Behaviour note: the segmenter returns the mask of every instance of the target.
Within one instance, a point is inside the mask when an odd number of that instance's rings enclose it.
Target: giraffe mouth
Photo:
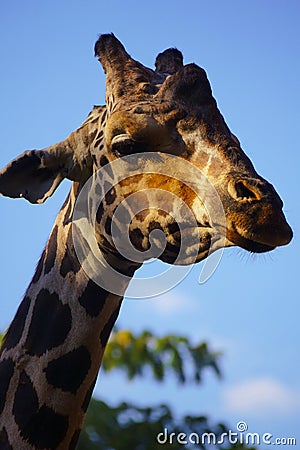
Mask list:
[[[231,229],[227,229],[226,234],[227,239],[231,242],[236,246],[240,247],[252,253],[265,253],[273,250],[277,247],[262,243],[258,241],[245,236],[246,233],[239,232],[233,223]]]

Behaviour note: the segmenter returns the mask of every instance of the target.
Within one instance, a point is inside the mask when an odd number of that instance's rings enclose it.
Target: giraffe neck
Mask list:
[[[71,217],[76,197],[76,184],[72,189],[56,220],[48,242],[39,262],[31,283],[6,336],[2,350],[0,372],[4,372],[7,386],[7,392],[4,384],[0,389],[5,397],[0,404],[0,443],[6,439],[12,448],[32,449],[37,448],[65,449],[75,447],[99,369],[106,344],[120,309],[122,297],[109,293],[88,278],[79,263],[73,247]]]

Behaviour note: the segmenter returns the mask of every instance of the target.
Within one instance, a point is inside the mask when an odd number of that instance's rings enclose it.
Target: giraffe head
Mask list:
[[[104,35],[96,42],[95,51],[107,75],[107,102],[110,106],[110,113],[105,132],[107,148],[113,159],[136,154],[141,173],[147,168],[137,156],[142,152],[147,160],[147,152],[155,152],[160,158],[156,166],[166,165],[163,175],[159,170],[151,176],[147,173],[130,177],[130,182],[123,182],[123,195],[127,196],[133,192],[155,188],[170,191],[188,206],[194,218],[193,225],[189,224],[184,211],[178,213],[180,204],[169,198],[165,200],[166,208],[160,213],[157,208],[147,208],[147,201],[143,207],[141,194],[141,212],[130,218],[131,238],[141,250],[148,250],[151,231],[155,228],[161,229],[167,236],[167,247],[160,257],[164,261],[173,262],[178,252],[178,224],[185,224],[191,237],[196,227],[199,236],[196,262],[207,256],[209,247],[217,248],[235,245],[256,253],[266,252],[289,243],[292,237],[292,231],[286,220],[282,210],[283,204],[273,186],[256,172],[251,161],[243,151],[237,138],[232,134],[219,111],[204,70],[194,64],[183,65],[181,52],[171,48],[157,56],[155,72],[143,66],[129,56],[120,42],[112,35]],[[219,214],[212,210],[220,199],[224,216],[222,221]],[[163,195],[161,191],[156,204],[163,204]],[[206,206],[202,196],[211,197]],[[180,262],[189,262],[189,258],[183,257]],[[178,211],[175,221],[173,211]],[[195,191],[200,192],[200,200]]]
[[[32,202],[41,202],[51,195],[64,177],[78,183],[79,188],[104,165],[109,180],[96,179],[95,196],[106,184],[111,187],[104,192],[103,200],[97,202],[96,221],[96,234],[98,245],[108,254],[120,256],[119,248],[127,241],[121,227],[127,226],[132,253],[126,255],[127,259],[141,262],[150,257],[156,256],[169,263],[186,264],[204,259],[211,250],[236,245],[252,252],[265,252],[289,243],[292,237],[292,232],[284,216],[282,201],[272,185],[259,175],[243,151],[237,138],[232,134],[219,111],[204,70],[194,64],[183,65],[181,52],[171,48],[157,56],[155,72],[130,57],[120,42],[112,35],[102,35],[95,44],[95,51],[106,73],[106,92],[107,114],[101,130],[95,128],[87,137],[80,127],[82,135],[75,141],[73,134],[65,141],[42,151],[26,152],[7,166],[0,174],[0,192],[11,197],[23,196]],[[161,241],[153,232],[158,230],[166,236],[163,251]],[[119,212],[118,221],[113,233],[112,223],[117,207]],[[116,174],[125,167],[127,171],[122,179],[115,180]],[[103,143],[101,151],[94,141],[100,135]],[[183,236],[186,240],[185,248],[178,260]],[[135,250],[143,254],[135,258]],[[149,248],[155,249],[154,253],[148,252]],[[113,234],[120,234],[115,241]],[[119,244],[116,252],[116,240]]]

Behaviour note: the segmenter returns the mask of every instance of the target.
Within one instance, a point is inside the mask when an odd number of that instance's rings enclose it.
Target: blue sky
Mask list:
[[[284,201],[286,214],[295,234],[292,243],[267,255],[249,256],[246,252],[236,249],[226,250],[215,274],[203,285],[197,284],[201,266],[196,266],[179,286],[160,298],[145,300],[125,300],[118,324],[137,332],[147,328],[159,335],[171,332],[189,335],[193,341],[207,340],[215,350],[223,350],[222,367],[224,377],[220,382],[208,371],[201,386],[180,387],[171,378],[164,387],[147,379],[128,384],[118,375],[105,375],[96,388],[96,394],[115,403],[123,399],[135,401],[141,404],[166,402],[174,406],[178,415],[185,413],[208,414],[213,420],[225,420],[235,431],[235,422],[245,420],[251,432],[270,433],[277,437],[296,437],[300,443],[299,284],[299,197],[296,183],[299,178],[300,159],[299,154],[299,29],[300,7],[297,0],[193,1],[136,2],[82,0],[45,2],[13,0],[2,2],[0,18],[0,53],[1,57],[0,88],[1,107],[0,166],[4,165],[25,149],[42,148],[61,140],[80,125],[94,104],[104,104],[105,75],[93,55],[93,45],[99,33],[114,32],[124,44],[131,55],[151,67],[157,53],[173,45],[183,52],[186,63],[195,62],[206,69],[219,107],[232,131],[237,135],[259,173],[273,183]],[[70,186],[66,181],[44,205],[30,205],[22,200],[0,199],[0,234],[1,260],[0,283],[0,330],[7,328],[25,291],[56,215]]]

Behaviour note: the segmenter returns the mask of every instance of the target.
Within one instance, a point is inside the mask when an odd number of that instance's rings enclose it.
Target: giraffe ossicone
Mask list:
[[[101,362],[106,343],[119,313],[123,297],[134,274],[146,258],[154,256],[171,265],[199,262],[217,249],[236,245],[251,252],[266,252],[290,242],[292,233],[283,213],[283,203],[272,185],[259,175],[226,124],[213,97],[205,71],[195,64],[183,65],[182,54],[176,49],[169,49],[157,56],[155,72],[131,58],[121,43],[112,35],[101,35],[95,46],[95,51],[106,73],[106,106],[96,106],[81,126],[63,141],[42,150],[26,151],[0,171],[0,194],[14,198],[22,197],[33,203],[42,203],[52,194],[64,178],[74,181],[71,190],[56,219],[53,229],[22,302],[5,336],[0,353],[0,449],[74,449],[76,445]],[[108,272],[112,268],[115,278]]]

